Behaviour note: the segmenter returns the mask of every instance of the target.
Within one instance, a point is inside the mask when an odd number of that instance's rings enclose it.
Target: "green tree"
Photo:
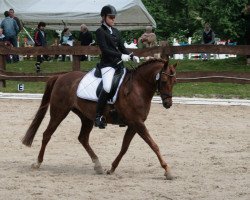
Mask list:
[[[149,12],[153,17],[156,21],[157,25],[156,33],[159,39],[164,39],[162,40],[170,39],[170,41],[174,37],[184,40],[188,37],[194,37],[196,42],[199,42],[203,28],[205,22],[209,22],[216,34],[216,37],[223,39],[231,39],[240,42],[244,33],[242,20],[240,19],[240,15],[241,11],[244,7],[248,0],[229,0],[225,1],[219,0],[156,0],[142,0]]]

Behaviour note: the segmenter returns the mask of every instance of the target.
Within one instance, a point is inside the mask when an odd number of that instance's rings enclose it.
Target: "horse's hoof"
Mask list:
[[[102,168],[102,166],[98,159],[94,159],[93,161],[94,165],[94,170],[95,170],[97,174],[103,174],[104,172]]]
[[[104,172],[101,166],[95,166],[94,169],[97,174],[103,174]]]
[[[174,178],[170,172],[165,172],[164,176],[165,176],[167,180],[173,180]]]
[[[42,163],[35,163],[31,165],[31,168],[34,169],[39,169],[41,164]]]
[[[113,171],[111,170],[107,170],[107,174],[109,175],[113,174]]]
[[[108,169],[106,173],[109,175],[111,175],[110,169],[109,171]]]

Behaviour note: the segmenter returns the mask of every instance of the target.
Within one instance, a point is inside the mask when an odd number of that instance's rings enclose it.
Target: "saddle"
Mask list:
[[[85,75],[80,82],[77,89],[77,97],[88,100],[97,102],[98,101],[98,97],[103,86],[102,80],[101,77],[101,71],[100,69],[97,65],[96,68],[94,68]],[[118,94],[118,91],[121,84],[124,80],[125,74],[130,71],[128,70],[122,66],[118,68],[115,72],[115,74],[112,82],[112,86],[109,98],[108,103],[110,106],[110,110],[108,116],[112,119],[112,123],[114,124],[118,124],[120,126],[124,126],[124,124],[126,124],[123,120],[118,114],[113,105],[116,102]],[[130,86],[127,90],[129,91]],[[127,83],[128,79],[126,79]],[[128,92],[125,93],[128,94]]]
[[[101,72],[99,67],[97,66],[98,67],[94,68],[85,75],[80,82],[77,89],[77,97],[88,100],[97,102],[99,94],[103,86],[102,79],[100,78],[101,76]],[[123,80],[127,71],[127,69],[123,67],[121,67],[116,70],[113,80],[112,89],[111,87],[110,97],[109,97],[111,100],[108,99],[108,104],[113,104],[116,102],[119,88],[120,87]]]
[[[121,79],[124,73],[124,69],[123,69],[124,67],[122,66],[120,67],[118,67],[115,72],[112,82],[111,91],[110,91],[108,100],[112,100],[112,99],[114,96],[116,92],[119,85]],[[95,71],[94,76],[98,78],[102,78],[101,70],[99,66],[99,64],[97,64]],[[103,87],[103,81],[101,81],[98,86],[96,92],[96,96],[98,97]]]

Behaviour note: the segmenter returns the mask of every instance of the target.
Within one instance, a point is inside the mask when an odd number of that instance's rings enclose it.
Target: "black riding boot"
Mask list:
[[[95,126],[101,128],[99,129],[104,129],[106,125],[106,122],[104,117],[103,116],[104,109],[107,103],[109,93],[107,93],[103,88],[99,96],[99,98],[97,104],[97,109],[96,113]]]

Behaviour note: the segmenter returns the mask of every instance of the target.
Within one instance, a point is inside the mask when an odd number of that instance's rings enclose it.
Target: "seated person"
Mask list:
[[[54,40],[54,43],[50,46],[59,46],[59,37],[56,37]],[[59,56],[58,54],[53,55],[55,56],[51,55],[51,58],[52,56],[54,60],[58,60]]]
[[[70,28],[64,28],[64,30],[62,32],[60,43],[61,45],[66,46],[72,46],[73,44],[73,37],[69,29]],[[65,55],[62,55],[62,61],[65,61]]]
[[[139,48],[151,47],[156,46],[157,42],[156,44],[157,41],[155,33],[152,32],[152,26],[147,26],[146,28],[146,32],[142,34],[142,35],[138,40],[138,44]]]

